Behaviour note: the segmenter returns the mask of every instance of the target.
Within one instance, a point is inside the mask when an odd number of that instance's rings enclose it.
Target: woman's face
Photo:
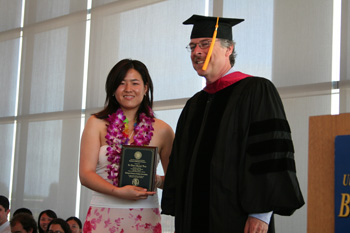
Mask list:
[[[61,226],[58,224],[51,224],[48,233],[65,233]]]
[[[123,110],[131,110],[138,109],[147,91],[147,85],[145,85],[139,72],[134,69],[130,69],[127,73],[124,79],[118,87],[115,92],[115,97],[118,102]]]
[[[49,223],[54,219],[50,217],[45,213],[41,215],[40,220],[40,226],[42,229],[42,230],[46,231]]]
[[[69,224],[69,225],[72,232],[73,233],[81,233],[82,231],[79,227],[78,223],[74,220],[72,219],[66,222]]]

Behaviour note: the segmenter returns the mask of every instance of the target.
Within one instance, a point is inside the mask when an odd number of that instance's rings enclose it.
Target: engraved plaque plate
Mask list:
[[[143,146],[123,145],[121,159],[119,177],[119,187],[122,187],[126,185],[132,185],[141,187],[145,188],[149,191],[155,191],[155,181],[156,171],[157,157],[158,148],[156,147]]]

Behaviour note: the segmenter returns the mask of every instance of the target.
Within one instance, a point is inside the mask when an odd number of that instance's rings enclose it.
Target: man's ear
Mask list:
[[[225,54],[226,56],[230,56],[232,54],[234,47],[234,45],[227,47],[226,53]]]

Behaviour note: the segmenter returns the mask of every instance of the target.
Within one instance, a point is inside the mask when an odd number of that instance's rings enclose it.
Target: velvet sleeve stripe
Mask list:
[[[284,119],[269,119],[267,120],[261,121],[252,123],[249,130],[249,136],[260,135],[258,134],[263,134],[270,131],[278,131],[291,132],[288,122]]]
[[[266,155],[264,154],[283,152],[290,152],[294,153],[294,149],[292,141],[289,139],[270,139],[272,140],[261,141],[249,144],[247,150],[248,153],[253,156]]]
[[[252,163],[252,164],[249,169],[251,173],[256,175],[261,174],[275,172],[280,172],[288,170],[294,172],[296,172],[295,163],[293,159],[288,158],[285,158],[281,159],[276,159],[266,160],[258,162]]]

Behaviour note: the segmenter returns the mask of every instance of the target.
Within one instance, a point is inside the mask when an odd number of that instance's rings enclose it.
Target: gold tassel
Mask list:
[[[215,27],[215,29],[213,35],[212,41],[207,55],[206,59],[202,68],[202,70],[206,70],[209,63],[209,62],[212,52],[215,42],[217,34],[218,26],[219,17],[217,17],[217,21]]]

